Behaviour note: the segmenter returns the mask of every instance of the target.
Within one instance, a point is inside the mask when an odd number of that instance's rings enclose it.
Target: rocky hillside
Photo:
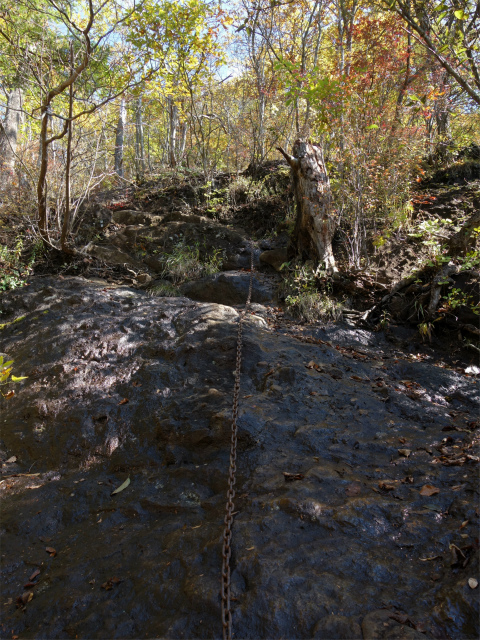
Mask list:
[[[227,482],[238,313],[246,298],[252,229],[208,212],[184,193],[161,205],[147,192],[122,200],[117,196],[83,211],[91,233],[87,252],[70,260],[50,256],[52,275],[34,275],[25,287],[4,293],[1,300],[1,352],[5,362],[13,358],[12,374],[26,379],[2,387],[1,494],[2,638],[221,638],[220,603],[221,550]],[[387,334],[358,327],[352,321],[309,325],[285,316],[276,295],[287,237],[275,221],[277,233],[254,240],[255,285],[244,334],[239,427],[238,476],[232,562],[233,624],[236,638],[402,639],[441,638],[469,639],[478,638],[478,539],[479,383],[473,362],[446,360],[443,353],[412,339],[417,326],[391,326]]]

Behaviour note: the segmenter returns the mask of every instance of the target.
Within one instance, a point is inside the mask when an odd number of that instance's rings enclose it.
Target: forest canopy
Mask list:
[[[290,150],[296,139],[313,140],[322,146],[330,176],[338,226],[345,222],[344,238],[351,264],[359,265],[366,246],[367,230],[393,224],[408,213],[412,180],[422,175],[422,163],[437,164],[454,159],[459,150],[478,141],[480,93],[479,46],[480,3],[469,0],[333,0],[262,0],[221,3],[216,1],[18,0],[12,12],[11,3],[0,0],[0,146],[2,161],[1,196],[6,209],[34,215],[33,229],[47,242],[66,249],[81,202],[96,190],[139,182],[164,170],[199,172],[206,184],[220,171],[236,173],[280,157],[277,148]]]

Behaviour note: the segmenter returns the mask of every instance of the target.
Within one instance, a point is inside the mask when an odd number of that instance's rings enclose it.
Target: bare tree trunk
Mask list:
[[[67,246],[67,237],[70,225],[70,219],[71,215],[70,206],[70,181],[72,134],[73,124],[72,120],[73,112],[73,84],[71,84],[69,88],[69,112],[68,116],[69,120],[68,124],[66,156],[65,179],[65,207],[64,216],[61,234],[61,247],[64,252],[68,252],[69,250]],[[70,42],[70,62],[71,68],[73,71],[73,46]]]
[[[135,118],[135,124],[136,126],[135,131],[136,135],[135,140],[135,155],[136,175],[137,181],[143,179],[145,172],[144,145],[144,137],[142,117],[142,98],[140,97],[136,101]]]
[[[4,122],[0,126],[0,164],[3,168],[13,172],[15,164],[18,133],[19,127],[23,119],[21,110],[23,95],[21,89],[14,89],[8,96],[6,113]]]
[[[181,163],[183,159],[185,152],[187,136],[188,126],[187,122],[182,122],[180,125],[180,139],[178,153],[178,162]]]
[[[176,154],[176,136],[177,128],[178,112],[178,108],[175,104],[172,96],[169,96],[168,99],[169,123],[169,166],[173,168],[177,165]]]
[[[47,183],[46,178],[48,166],[48,137],[49,105],[42,107],[42,112],[40,136],[39,147],[39,175],[37,185],[37,192],[38,212],[39,228],[41,236],[44,240],[48,240],[48,222],[47,199]]]
[[[114,169],[118,176],[124,177],[123,153],[124,143],[124,137],[126,122],[126,113],[125,100],[123,97],[121,100],[119,117],[117,125],[115,142],[114,163]]]
[[[293,155],[290,155],[280,148],[278,149],[287,160],[292,170],[297,211],[295,227],[291,242],[291,246],[296,254],[303,259],[310,259],[318,263],[325,263],[328,272],[337,272],[332,247],[332,240],[336,225],[331,210],[331,195],[330,186],[322,151],[319,145],[297,140],[293,147]]]

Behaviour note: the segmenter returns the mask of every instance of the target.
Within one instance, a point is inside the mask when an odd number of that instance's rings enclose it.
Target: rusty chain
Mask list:
[[[238,324],[235,378],[233,399],[231,441],[229,473],[224,533],[223,537],[221,593],[222,604],[221,612],[224,640],[232,640],[232,624],[231,595],[230,591],[231,581],[230,561],[231,555],[232,531],[236,476],[237,436],[237,425],[242,355],[243,334],[243,324],[251,301],[253,281],[253,258],[254,254],[253,243],[250,243],[250,277],[248,294],[245,306],[240,315]]]

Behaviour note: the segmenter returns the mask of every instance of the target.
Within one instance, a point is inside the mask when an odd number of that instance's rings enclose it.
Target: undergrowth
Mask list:
[[[32,272],[35,261],[38,255],[42,250],[42,246],[41,242],[37,242],[30,251],[28,257],[24,257],[24,242],[21,237],[17,237],[14,246],[0,245],[0,291],[5,291],[21,287],[25,285],[28,277]]]
[[[198,242],[191,246],[187,245],[183,238],[175,245],[170,253],[163,254],[162,259],[164,266],[164,270],[162,273],[162,278],[166,278],[172,281],[173,285],[177,286],[189,280],[195,279],[214,274],[220,271],[223,258],[223,250],[215,249],[210,255],[206,255],[202,260],[200,253],[200,245]]]
[[[311,323],[321,321],[337,321],[341,319],[345,304],[334,299],[331,293],[331,282],[325,271],[315,269],[308,263],[304,265],[292,265],[288,264],[282,265],[282,269],[286,274],[284,279],[280,286],[280,297],[284,299],[288,309],[295,318]]]

